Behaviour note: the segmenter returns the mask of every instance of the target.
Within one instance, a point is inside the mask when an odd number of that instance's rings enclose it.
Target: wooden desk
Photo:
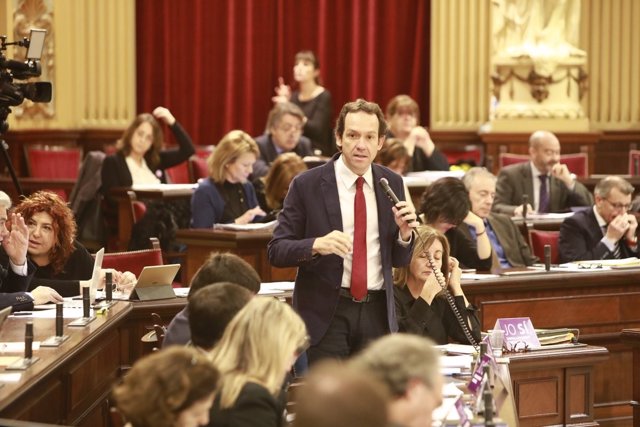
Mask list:
[[[56,424],[87,426],[105,426],[108,414],[107,399],[113,381],[120,373],[120,332],[118,326],[133,308],[130,302],[118,302],[106,314],[98,317],[85,328],[70,328],[65,326],[64,333],[70,337],[58,348],[41,348],[33,354],[41,359],[21,375],[19,383],[6,383],[0,390],[0,417]],[[24,331],[27,318],[14,317],[8,319],[0,332],[0,342],[24,341]],[[34,327],[34,341],[41,341],[55,333],[54,319],[33,319]],[[65,319],[66,326],[72,319]]]
[[[208,229],[189,229],[187,230],[177,230],[176,239],[187,246],[187,260],[186,265],[187,275],[186,279],[189,283],[195,273],[213,251],[234,253],[244,259],[256,269],[263,282],[278,281],[290,281],[295,279],[297,268],[277,268],[270,265],[267,254],[267,245],[272,236],[272,231],[228,231]]]
[[[492,328],[497,318],[512,317],[530,317],[535,327],[542,328],[572,327],[580,329],[580,341],[588,344],[606,347],[610,353],[609,360],[595,368],[595,418],[603,425],[629,425],[631,410],[628,404],[632,395],[632,371],[631,350],[620,342],[620,331],[625,328],[640,328],[640,269],[611,271],[593,271],[582,273],[556,273],[552,272],[534,275],[516,276],[469,282],[463,282],[463,289],[470,302],[480,309],[480,319],[483,330]]]
[[[133,213],[131,202],[128,192],[131,191],[135,192],[136,199],[141,201],[162,199],[170,203],[174,202],[179,199],[191,198],[196,184],[161,184],[156,186],[136,187],[117,187],[110,190],[110,195],[117,203],[118,229],[118,234],[117,249],[123,251],[128,250],[129,242],[134,222]]]
[[[640,427],[640,329],[626,329],[622,331],[622,341],[633,348],[633,401],[633,427]]]
[[[610,355],[605,347],[588,346],[564,350],[545,350],[509,355],[509,369],[516,408],[520,427],[548,425],[581,426],[594,426],[599,424],[594,420],[594,391],[595,383],[594,372],[595,366],[606,361]]]

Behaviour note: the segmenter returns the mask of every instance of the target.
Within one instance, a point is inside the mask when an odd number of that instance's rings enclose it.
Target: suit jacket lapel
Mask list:
[[[338,230],[343,231],[342,217],[341,213],[335,170],[335,161],[338,157],[334,155],[334,158],[325,165],[319,167],[323,167],[320,185],[320,192],[319,196],[323,198],[327,213],[327,216],[330,226],[334,230]]]
[[[524,182],[524,193],[522,194],[527,194],[529,199],[529,203],[535,208],[534,204],[535,202],[535,198],[533,186],[533,181],[530,163],[526,161],[523,165],[522,171],[523,177],[522,182]],[[520,200],[515,204],[518,205],[522,204],[522,200]]]

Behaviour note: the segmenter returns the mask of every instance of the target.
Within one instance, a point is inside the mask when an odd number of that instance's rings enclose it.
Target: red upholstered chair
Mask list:
[[[640,175],[640,150],[630,150],[629,153],[629,162],[628,173],[632,176],[636,176]]]
[[[506,166],[510,165],[524,162],[529,161],[530,158],[528,154],[501,153],[499,155],[499,170]]]
[[[120,271],[130,271],[138,277],[145,266],[158,265],[163,265],[163,260],[162,253],[158,239],[151,238],[153,249],[135,251],[113,252],[104,254],[102,268],[111,268]]]
[[[460,162],[464,162],[469,163],[473,162],[477,166],[483,166],[483,153],[482,148],[475,145],[468,145],[463,148],[459,149],[455,149],[451,148],[441,150],[446,157],[449,164],[454,165]]]
[[[194,180],[196,183],[200,179],[209,177],[209,173],[206,158],[202,158],[198,156],[192,156],[189,161],[190,162]]]
[[[566,164],[570,172],[574,174],[580,178],[587,178],[589,174],[588,164],[589,162],[587,153],[573,153],[569,154],[565,154],[560,156],[560,161],[562,164]]]
[[[167,177],[168,183],[177,184],[186,184],[191,182],[191,174],[189,166],[189,162],[183,162],[171,168],[165,170]]]
[[[556,265],[559,261],[559,254],[558,249],[559,231],[546,231],[533,229],[529,229],[529,240],[532,251],[543,263],[544,261],[544,245],[549,244],[551,248],[551,263]]]
[[[56,146],[27,145],[25,148],[25,153],[28,173],[30,177],[36,178],[69,179],[74,180],[78,178],[82,155],[82,151],[77,148],[71,148]],[[61,196],[66,202],[69,196],[64,190],[52,188],[50,190]]]

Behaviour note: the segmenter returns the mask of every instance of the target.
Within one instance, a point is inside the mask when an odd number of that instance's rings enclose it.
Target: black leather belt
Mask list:
[[[377,290],[369,291],[362,300],[358,300],[353,297],[350,292],[350,288],[340,288],[339,296],[343,297],[348,298],[354,302],[359,303],[366,303],[386,299],[386,292],[383,290]]]

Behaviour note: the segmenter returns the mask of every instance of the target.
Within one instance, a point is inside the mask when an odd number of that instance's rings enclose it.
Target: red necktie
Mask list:
[[[354,238],[352,264],[351,279],[351,294],[356,300],[363,300],[367,293],[367,259],[366,236],[367,219],[366,218],[366,203],[363,191],[364,177],[358,177],[356,181],[356,192],[354,202]]]

